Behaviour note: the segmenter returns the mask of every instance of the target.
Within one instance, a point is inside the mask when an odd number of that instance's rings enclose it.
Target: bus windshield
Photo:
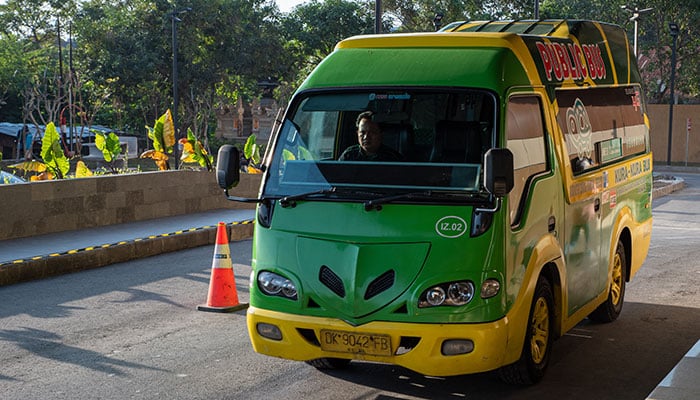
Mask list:
[[[386,90],[371,89],[366,91],[330,90],[309,92],[292,105],[276,139],[274,149],[267,162],[268,174],[263,195],[267,197],[284,197],[316,192],[353,193],[364,193],[387,196],[418,192],[466,197],[484,194],[481,183],[482,155],[495,144],[496,99],[490,92],[479,90],[414,89]],[[375,134],[377,138],[374,147],[366,136]],[[364,118],[367,125],[359,125]]]

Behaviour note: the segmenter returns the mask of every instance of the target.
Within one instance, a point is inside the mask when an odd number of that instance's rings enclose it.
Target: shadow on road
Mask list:
[[[149,292],[139,288],[149,283],[163,281],[175,278],[184,278],[200,284],[209,285],[212,258],[214,251],[213,247],[202,247],[200,251],[177,252],[158,255],[159,264],[155,264],[152,257],[112,265],[94,270],[83,271],[79,273],[64,275],[0,288],[0,319],[20,314],[41,318],[64,318],[83,308],[69,304],[78,300],[113,292],[124,292],[130,296],[122,302],[158,301],[175,306],[181,306],[166,296],[158,293]],[[233,264],[250,265],[251,240],[230,243]],[[235,276],[238,294],[248,294],[248,273]],[[32,299],[26,304],[15,304],[14,298]],[[76,280],[80,280],[80,288],[76,291]],[[206,301],[206,289],[203,289],[204,299]]]
[[[51,332],[30,328],[25,328],[14,330],[0,330],[0,340],[14,343],[20,348],[44,358],[74,365],[116,376],[128,375],[121,369],[139,369],[160,370],[160,369],[134,363],[107,356],[94,351],[79,348],[61,343],[61,337]]]
[[[584,321],[555,343],[549,369],[543,381],[533,387],[514,387],[502,383],[494,372],[472,375],[441,378],[423,376],[400,367],[370,363],[354,362],[345,370],[324,372],[332,377],[360,385],[415,398],[428,399],[510,399],[527,400],[531,399],[604,400],[643,400],[697,341],[700,334],[700,309],[639,303],[627,303],[619,320],[609,324],[600,324]],[[385,393],[374,398],[378,400],[393,399]]]

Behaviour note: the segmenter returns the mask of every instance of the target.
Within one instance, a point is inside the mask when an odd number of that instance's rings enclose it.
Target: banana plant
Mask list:
[[[245,157],[251,161],[247,167],[247,173],[260,173],[262,172],[258,166],[259,166],[261,160],[260,147],[256,142],[257,138],[255,134],[251,134],[247,139],[243,151]]]
[[[45,171],[47,170],[46,166],[43,162],[35,160],[31,160],[7,166],[11,168],[19,170],[24,171],[23,175],[26,179],[28,173],[32,173],[32,175],[28,177],[30,181],[46,180],[53,179],[53,176],[51,176]]]
[[[42,144],[41,155],[48,172],[59,179],[63,179],[68,174],[70,167],[69,159],[65,156],[60,140],[60,136],[53,122],[50,122],[46,127],[44,135],[42,139]]]
[[[189,127],[187,130],[187,137],[179,140],[179,142],[182,146],[182,150],[181,161],[184,163],[198,163],[201,167],[206,167],[208,171],[213,171],[213,156],[209,155],[207,151],[202,144],[196,137]]]
[[[161,117],[156,120],[153,128],[146,126],[148,136],[152,141],[153,145],[153,149],[143,152],[139,158],[152,158],[160,170],[169,170],[169,165],[168,161],[169,157],[168,154],[172,154],[175,143],[175,131],[171,111],[168,109]]]
[[[117,157],[122,153],[122,149],[119,138],[114,132],[111,132],[107,135],[97,131],[95,138],[95,145],[103,154],[104,159],[107,163],[112,173],[117,173],[118,171],[115,164]]]
[[[60,141],[60,137],[52,121],[46,127],[42,140],[41,155],[43,162],[32,160],[8,166],[28,172],[36,173],[30,177],[30,181],[61,179],[66,178],[70,168],[70,164],[69,160],[64,153]]]
[[[76,164],[75,177],[78,178],[82,178],[91,176],[95,175],[93,173],[82,160],[79,160]]]

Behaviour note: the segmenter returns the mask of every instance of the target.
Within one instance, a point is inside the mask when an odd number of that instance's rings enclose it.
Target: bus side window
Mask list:
[[[521,217],[522,207],[525,203],[528,187],[533,176],[547,170],[545,133],[542,115],[540,100],[538,96],[514,96],[509,99],[505,125],[508,149],[513,153],[514,163],[514,188],[509,194],[510,217],[511,225],[517,225]]]

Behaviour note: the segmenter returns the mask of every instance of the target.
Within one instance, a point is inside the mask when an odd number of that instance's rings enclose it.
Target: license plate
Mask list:
[[[321,335],[320,340],[321,348],[326,351],[386,356],[392,355],[390,336],[386,335],[372,334],[363,334],[351,332],[331,330],[321,330]]]

